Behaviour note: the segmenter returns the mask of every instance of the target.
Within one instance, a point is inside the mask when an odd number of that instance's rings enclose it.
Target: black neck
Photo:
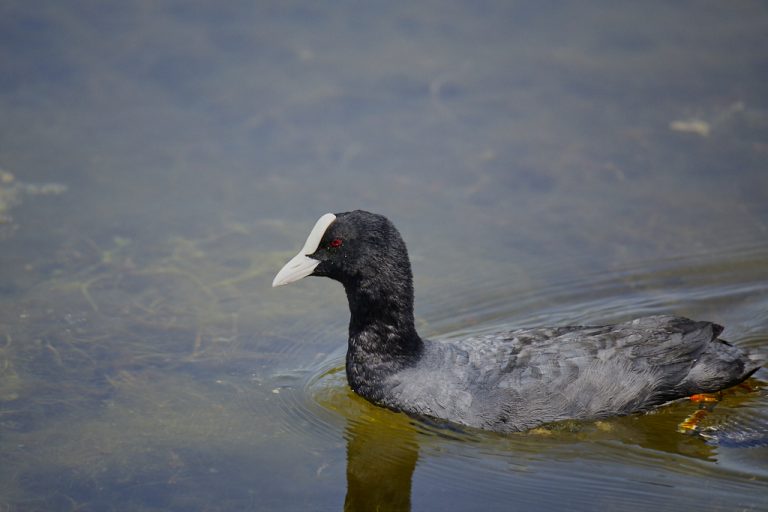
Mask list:
[[[345,286],[351,314],[349,330],[351,348],[362,350],[370,354],[401,356],[418,355],[423,344],[415,330],[413,312],[413,289],[409,281],[397,283],[392,281],[385,283],[359,282]],[[370,337],[370,333],[376,336]]]
[[[381,382],[386,375],[394,373],[412,364],[422,355],[423,343],[415,330],[413,312],[413,291],[410,275],[397,279],[380,279],[360,280],[344,284],[348,299],[351,317],[349,327],[349,344],[347,354],[347,374],[350,385],[358,393],[371,399],[376,400],[379,389],[371,384]]]

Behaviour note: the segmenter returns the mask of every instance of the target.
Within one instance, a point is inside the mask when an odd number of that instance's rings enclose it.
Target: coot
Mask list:
[[[322,215],[311,231],[302,250],[281,269],[272,282],[276,287],[310,276],[325,276],[340,282],[345,288],[351,314],[345,372],[351,389],[374,404],[410,414],[498,432],[522,431],[546,423],[570,419],[594,419],[645,411],[662,404],[697,393],[715,392],[743,381],[765,363],[765,356],[751,354],[718,338],[723,328],[717,324],[673,316],[651,316],[613,325],[519,329],[442,342],[421,338],[414,327],[412,273],[405,244],[395,227],[386,217],[364,211]]]

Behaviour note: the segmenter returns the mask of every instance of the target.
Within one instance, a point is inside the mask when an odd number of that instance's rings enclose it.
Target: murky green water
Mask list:
[[[681,402],[651,414],[509,436],[447,430],[375,408],[348,391],[341,369],[348,309],[340,286],[319,278],[272,291],[270,281],[322,213],[362,208],[386,214],[397,224],[410,247],[416,281],[416,316],[421,335],[449,337],[503,327],[616,321],[651,313],[669,312],[723,323],[726,338],[746,347],[768,347],[768,10],[763,3],[466,3],[163,2],[3,2],[0,12],[0,511],[75,510],[383,510],[768,510],[768,370],[724,398],[702,424],[715,430],[711,440],[678,434],[677,427],[697,406]]]

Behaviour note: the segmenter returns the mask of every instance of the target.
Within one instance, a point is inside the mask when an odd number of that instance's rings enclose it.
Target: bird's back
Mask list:
[[[388,383],[387,406],[413,414],[444,418],[473,427],[502,431],[520,431],[545,423],[567,419],[592,419],[643,411],[665,402],[700,392],[715,391],[735,384],[747,378],[762,362],[717,337],[723,329],[716,324],[669,316],[654,316],[614,325],[526,329],[483,335],[445,343],[428,342],[422,357],[416,365],[392,376]]]

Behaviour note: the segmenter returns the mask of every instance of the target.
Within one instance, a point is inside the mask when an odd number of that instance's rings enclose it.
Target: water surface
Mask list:
[[[747,387],[729,391],[700,425],[707,437],[678,434],[677,427],[698,408],[685,400],[650,414],[582,424],[568,423],[513,436],[457,431],[376,408],[348,391],[342,370],[348,310],[341,286],[312,278],[274,291],[269,282],[322,213],[361,208],[389,215],[408,242],[415,274],[417,326],[423,336],[446,338],[504,328],[620,321],[646,314],[674,313],[724,324],[724,337],[747,348],[768,348],[768,59],[768,10],[761,2],[701,2],[562,5],[548,2],[420,3],[182,2],[8,2],[0,11],[0,510],[441,510],[597,510],[768,510],[768,371],[762,369]]]

